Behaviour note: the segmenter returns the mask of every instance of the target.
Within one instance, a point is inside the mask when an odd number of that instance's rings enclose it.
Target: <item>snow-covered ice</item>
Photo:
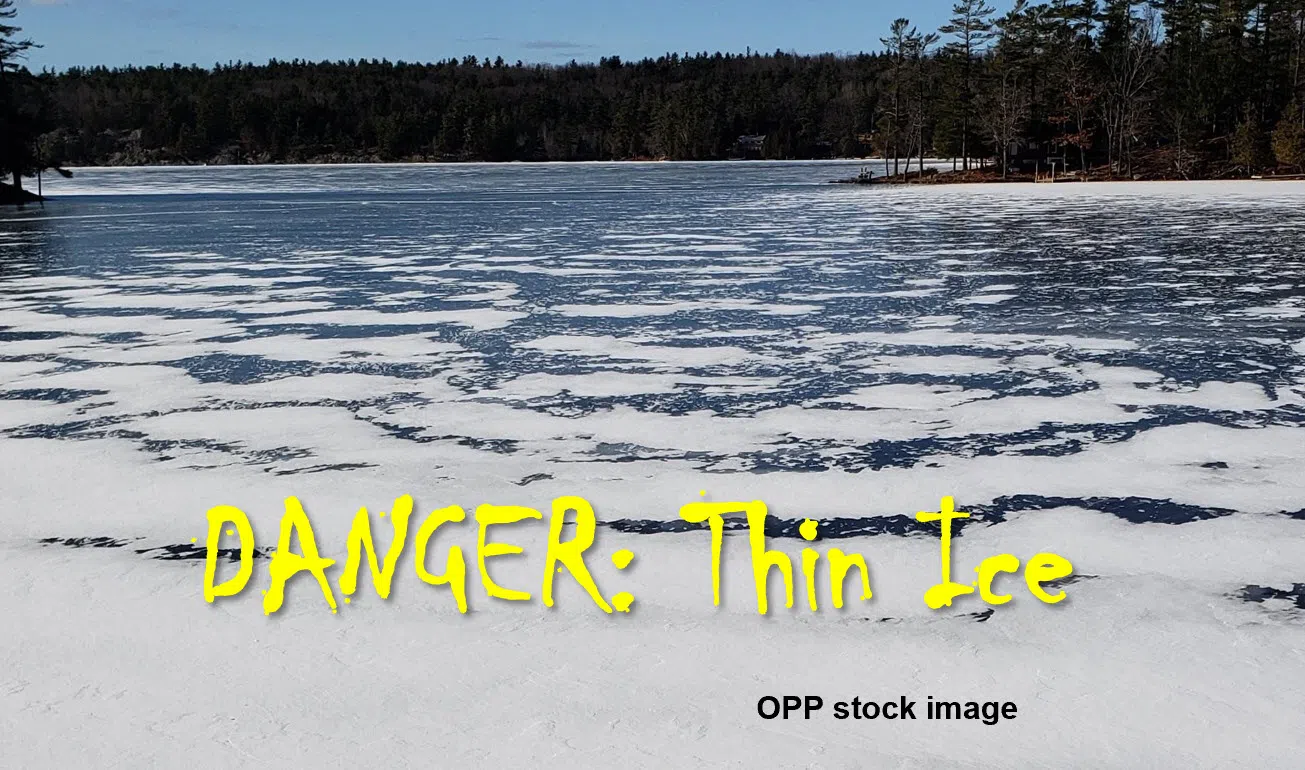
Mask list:
[[[0,488],[6,519],[0,546],[1,765],[14,767],[348,765],[587,767],[1290,767],[1305,745],[1305,438],[1305,184],[1252,182],[863,189],[824,185],[856,164],[743,164],[89,170],[47,186],[64,199],[0,216]],[[494,579],[536,595],[529,606],[487,600],[470,564],[471,613],[458,616],[448,591],[419,582],[406,556],[387,603],[364,590],[333,616],[308,578],[296,579],[283,612],[264,618],[265,560],[247,594],[209,607],[202,599],[204,511],[224,503],[249,512],[261,546],[273,545],[285,496],[303,499],[326,556],[342,561],[345,532],[359,506],[385,510],[404,493],[423,511],[491,502],[546,509],[561,494],[589,498],[603,524],[592,565],[603,591],[635,594],[632,614],[603,615],[574,583],[561,579],[556,609],[538,604],[546,522],[510,529],[527,555],[495,562]],[[743,533],[733,525],[726,540],[724,607],[712,608],[708,533],[680,526],[676,511],[705,490],[709,500],[765,500],[776,518],[774,546],[797,554],[796,522],[820,519],[822,542],[867,557],[875,598],[844,610],[755,612]],[[931,613],[920,597],[937,578],[937,538],[912,518],[947,494],[974,516],[955,541],[958,576],[992,553],[1060,552],[1077,568],[1063,605],[1038,604],[1011,578],[1015,601],[990,613],[977,598]],[[761,721],[757,698],[782,695],[1016,701],[1020,717],[1004,723]],[[474,556],[475,526],[445,536]],[[621,547],[638,555],[623,573],[605,559]]]

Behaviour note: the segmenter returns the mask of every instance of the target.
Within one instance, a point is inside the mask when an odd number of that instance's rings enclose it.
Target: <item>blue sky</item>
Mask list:
[[[904,14],[922,28],[935,28],[946,17],[952,0],[889,2],[858,0],[660,0],[636,2],[621,0],[172,0],[19,0],[19,24],[45,48],[32,53],[28,64],[34,69],[100,64],[212,63],[238,60],[382,58],[420,62],[470,54],[542,62],[588,61],[613,54],[632,59],[674,51],[794,50],[804,52],[875,50],[891,19]]]

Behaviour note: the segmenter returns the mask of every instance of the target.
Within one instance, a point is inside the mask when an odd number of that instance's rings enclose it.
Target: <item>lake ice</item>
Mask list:
[[[857,163],[728,163],[138,169],[90,169],[47,183],[48,205],[0,212],[0,490],[6,516],[0,551],[2,765],[19,767],[288,765],[559,766],[1010,767],[1293,766],[1305,746],[1305,344],[1305,184],[1241,182],[870,188],[824,184],[856,173]],[[273,546],[285,496],[303,500],[325,555],[343,561],[344,534],[359,506],[385,510],[404,493],[422,510],[493,503],[547,508],[560,495],[586,496],[604,524],[592,567],[603,591],[635,594],[633,613],[607,617],[567,580],[552,611],[537,603],[546,522],[515,529],[527,556],[495,562],[495,580],[536,595],[529,606],[487,600],[471,564],[471,613],[460,617],[447,590],[418,582],[406,557],[388,602],[365,588],[335,616],[308,577],[294,581],[284,611],[266,619],[259,606],[266,561],[245,595],[210,606],[202,601],[204,511],[231,504],[250,513],[261,546]],[[866,556],[875,598],[813,615],[802,606],[757,617],[742,531],[726,536],[724,607],[712,607],[708,533],[684,527],[676,512],[706,491],[709,500],[765,500],[774,516],[772,546],[796,553],[801,520],[821,520],[822,543]],[[1078,575],[1061,606],[1038,604],[1010,577],[1014,602],[991,613],[977,598],[934,613],[920,599],[937,577],[937,532],[913,520],[947,494],[972,515],[954,545],[957,576],[992,554],[1063,553]],[[759,719],[757,699],[782,694],[1017,702],[1020,717],[1002,724]],[[618,573],[604,556],[622,547],[638,554],[633,568]],[[444,540],[475,547],[473,527]]]

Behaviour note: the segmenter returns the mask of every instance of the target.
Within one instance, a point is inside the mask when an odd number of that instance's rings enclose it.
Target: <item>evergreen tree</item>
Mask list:
[[[906,18],[898,18],[892,22],[888,36],[880,39],[885,48],[884,54],[890,63],[886,73],[886,83],[887,103],[882,113],[881,127],[892,156],[892,175],[900,173],[900,159],[909,122],[907,112],[910,87],[908,80],[908,63],[914,38],[919,34]],[[886,167],[889,154],[887,150],[884,155]]]
[[[21,28],[10,23],[16,16],[15,0],[0,0],[0,169],[12,176],[14,187],[21,191],[23,176],[34,173],[38,167],[37,140],[49,116],[42,108],[45,104],[38,85],[20,62],[36,44],[29,39],[19,38]]]
[[[960,0],[952,8],[953,17],[939,31],[956,39],[947,45],[955,55],[952,60],[958,60],[961,72],[957,92],[958,109],[960,120],[960,135],[962,167],[969,170],[969,140],[973,123],[973,106],[975,97],[974,68],[975,59],[994,36],[992,18],[995,10],[982,0]]]
[[[1298,170],[1305,165],[1305,126],[1302,122],[1302,114],[1298,103],[1293,100],[1284,111],[1272,134],[1272,146],[1274,158],[1278,164],[1292,167]]]
[[[1242,121],[1237,125],[1232,138],[1232,161],[1249,173],[1254,173],[1263,169],[1270,161],[1270,148],[1268,139],[1258,118],[1258,112],[1253,103],[1248,102],[1244,108]]]
[[[29,50],[38,46],[32,40],[18,37],[21,28],[8,23],[16,17],[17,11],[14,0],[0,0],[0,75],[19,70],[19,61],[24,58]]]

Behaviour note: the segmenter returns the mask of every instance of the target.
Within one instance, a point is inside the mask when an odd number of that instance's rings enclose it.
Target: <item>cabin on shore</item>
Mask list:
[[[1069,169],[1069,160],[1066,152],[1067,148],[1062,142],[1050,141],[1036,141],[1025,138],[1021,138],[1011,143],[1008,149],[1008,171],[1033,175],[1034,181],[1043,182],[1064,181],[1075,175]]]
[[[739,136],[736,142],[734,155],[741,159],[758,160],[764,158],[764,148],[767,135],[764,134],[760,135],[745,135]]]

